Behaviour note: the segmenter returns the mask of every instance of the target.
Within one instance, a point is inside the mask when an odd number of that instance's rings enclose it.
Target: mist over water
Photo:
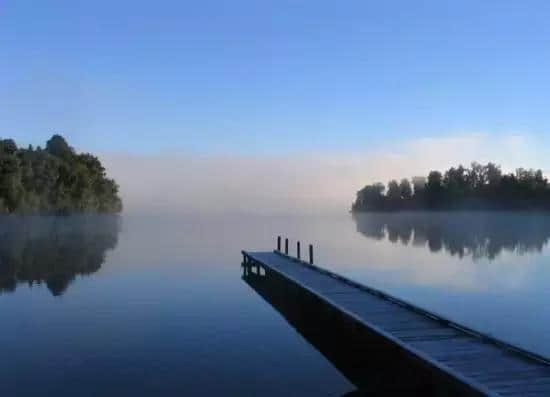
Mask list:
[[[30,286],[44,283],[54,296],[63,294],[73,280],[78,276],[89,275],[99,270],[105,259],[107,251],[114,249],[117,245],[120,220],[118,216],[108,215],[77,215],[65,217],[45,216],[20,217],[16,216],[4,216],[0,225],[0,292],[13,292],[19,283],[26,283]]]
[[[0,394],[13,395],[55,394],[63,396],[113,393],[139,395],[177,394],[292,395],[340,395],[358,388],[354,373],[339,372],[340,364],[325,357],[319,340],[309,341],[307,330],[316,326],[301,322],[298,332],[242,278],[240,249],[274,250],[276,235],[290,238],[290,254],[295,254],[296,241],[314,244],[316,263],[368,285],[380,289],[469,326],[546,355],[550,355],[550,310],[548,306],[550,216],[542,213],[452,212],[373,213],[351,214],[343,211],[318,215],[255,215],[238,213],[157,215],[127,214],[117,217],[69,217],[3,218],[0,227],[0,311],[3,317],[0,339],[6,359],[0,363]],[[32,381],[21,387],[21,374]],[[251,378],[249,368],[263,368]]]
[[[296,215],[338,213],[350,208],[357,191],[367,184],[379,181],[385,183],[392,179],[410,178],[416,175],[426,175],[433,169],[443,170],[461,163],[467,167],[473,160],[481,163],[494,162],[502,166],[502,172],[512,172],[518,167],[550,169],[546,154],[542,149],[547,146],[532,136],[519,134],[494,136],[481,133],[464,133],[450,136],[404,140],[385,147],[359,147],[357,151],[289,152],[277,153],[257,151],[230,153],[213,153],[205,154],[178,152],[149,155],[107,153],[100,156],[109,173],[120,185],[120,191],[126,214],[223,214],[240,212],[250,214],[291,214]]]

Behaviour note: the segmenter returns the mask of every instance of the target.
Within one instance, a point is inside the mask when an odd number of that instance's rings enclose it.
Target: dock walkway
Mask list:
[[[397,349],[404,355],[422,364],[434,374],[460,386],[458,394],[501,396],[550,396],[550,362],[545,358],[472,330],[377,290],[363,285],[321,268],[277,252],[243,252],[244,263],[273,271],[312,294],[338,311],[349,317]]]

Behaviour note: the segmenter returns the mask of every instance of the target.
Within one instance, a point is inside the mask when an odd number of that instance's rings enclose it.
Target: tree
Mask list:
[[[0,140],[0,152],[1,152],[7,155],[11,155],[15,154],[17,150],[17,146],[15,142],[11,139]]]
[[[422,176],[416,176],[412,177],[412,182],[414,189],[414,196],[423,195],[426,187],[427,179],[426,177]]]
[[[391,180],[388,184],[388,190],[387,194],[388,198],[393,199],[400,199],[401,197],[401,190],[397,181],[395,180]]]
[[[443,175],[440,171],[431,171],[427,177],[412,177],[413,193],[410,182],[403,178],[399,184],[394,180],[389,182],[386,196],[382,196],[383,188],[379,188],[373,199],[367,200],[368,205],[362,205],[361,201],[365,196],[358,195],[358,199],[352,208],[356,210],[389,210],[430,208],[445,209],[456,209],[460,208],[469,209],[487,208],[504,209],[550,209],[550,187],[547,180],[541,170],[518,168],[515,173],[503,174],[499,166],[493,163],[481,164],[473,162],[470,169],[461,166],[448,168]]]
[[[485,167],[485,172],[487,179],[487,183],[491,186],[497,186],[500,182],[502,177],[502,173],[500,167],[492,163],[488,163]]]
[[[54,135],[46,142],[46,151],[56,157],[66,160],[70,159],[74,154],[74,150],[71,148],[63,137],[59,135]]]
[[[367,210],[379,208],[384,198],[382,194],[385,189],[384,185],[381,183],[377,183],[366,186],[357,193],[357,197],[355,202],[352,206],[352,210]]]
[[[426,185],[426,189],[430,191],[438,190],[441,189],[442,185],[442,174],[438,171],[431,171],[428,176],[428,181]]]
[[[470,190],[473,189],[473,184],[470,184],[469,178],[468,176],[472,174],[466,170],[461,164],[460,166],[456,168],[452,167],[446,171],[443,179],[443,183],[450,199],[453,200],[464,198],[465,196],[469,194]]]
[[[0,212],[19,213],[62,213],[85,212],[119,212],[122,208],[122,203],[118,195],[118,186],[114,180],[107,178],[105,170],[100,161],[94,156],[90,154],[76,154],[61,135],[55,135],[46,143],[46,150],[30,147],[20,150],[12,139],[0,140]]]
[[[399,186],[400,190],[401,197],[406,200],[409,200],[412,196],[412,188],[410,183],[408,179],[404,178],[401,181]]]

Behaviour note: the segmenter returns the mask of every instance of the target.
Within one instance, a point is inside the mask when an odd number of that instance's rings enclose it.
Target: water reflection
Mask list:
[[[54,296],[62,295],[77,275],[88,275],[99,270],[105,259],[106,252],[117,245],[120,219],[116,216],[80,216],[65,217],[44,216],[24,217],[7,216],[0,219],[0,292],[14,292],[18,283],[39,284],[44,283]]]
[[[445,252],[452,256],[465,257],[494,259],[504,251],[520,254],[531,252],[540,252],[547,243],[550,237],[550,214],[534,212],[478,212],[419,212],[383,213],[359,213],[353,214],[353,218],[356,223],[357,231],[369,238],[416,246],[427,246],[431,252]]]
[[[348,396],[371,395],[435,395],[435,386],[440,380],[435,376],[418,371],[416,364],[411,362],[401,351],[375,334],[367,332],[362,326],[343,315],[311,294],[271,270],[260,267],[243,264],[243,280],[284,317],[287,322],[343,374],[357,389],[344,395]]]

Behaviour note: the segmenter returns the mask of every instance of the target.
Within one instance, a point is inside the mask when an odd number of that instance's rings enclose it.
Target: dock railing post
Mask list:
[[[301,258],[300,247],[300,243],[301,242],[297,241],[297,258],[299,259]]]
[[[288,255],[288,238],[285,238],[285,254]]]
[[[277,239],[277,251],[280,252],[281,250],[281,236],[278,236]]]
[[[309,263],[312,264],[313,264],[313,247],[310,243],[309,248]]]

